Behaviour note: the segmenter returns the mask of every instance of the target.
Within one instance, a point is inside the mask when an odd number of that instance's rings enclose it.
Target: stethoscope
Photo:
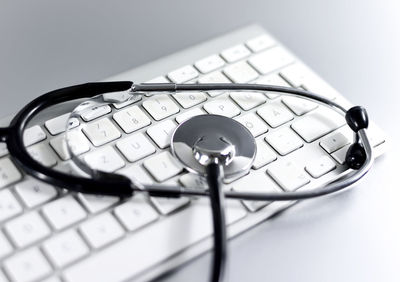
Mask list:
[[[129,81],[88,83],[55,90],[40,96],[28,104],[16,115],[7,128],[0,128],[0,141],[6,143],[9,153],[17,164],[28,174],[47,183],[75,192],[123,197],[131,197],[135,193],[146,193],[151,196],[163,197],[202,196],[210,197],[213,218],[214,238],[214,254],[211,281],[222,281],[226,257],[226,237],[224,203],[224,198],[263,201],[289,201],[313,198],[337,192],[349,187],[363,177],[371,167],[373,160],[372,149],[367,135],[368,119],[367,112],[363,107],[357,106],[347,109],[336,103],[319,95],[300,89],[277,86],[256,84],[176,84],[172,83],[136,84]],[[252,192],[222,191],[222,180],[242,176],[249,172],[255,157],[257,148],[254,137],[244,125],[233,119],[217,115],[201,115],[190,118],[182,123],[174,130],[171,140],[171,151],[174,157],[189,171],[205,177],[208,185],[208,189],[195,187],[189,188],[175,185],[143,184],[119,174],[105,172],[90,167],[81,156],[74,154],[74,146],[77,146],[72,133],[81,129],[74,126],[72,120],[80,117],[83,112],[113,103],[127,102],[139,95],[147,95],[172,94],[192,91],[226,91],[273,92],[303,98],[321,104],[343,115],[348,125],[354,133],[354,142],[348,149],[345,160],[346,164],[352,171],[327,184],[315,189],[289,192],[259,193]],[[70,174],[46,167],[33,158],[24,145],[24,132],[31,120],[42,110],[57,104],[80,99],[85,99],[73,111],[66,126],[66,138],[67,148],[73,162],[85,175]]]

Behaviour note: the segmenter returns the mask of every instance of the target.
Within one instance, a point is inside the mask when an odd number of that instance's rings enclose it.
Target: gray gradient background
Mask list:
[[[153,0],[141,1],[64,1],[36,0],[32,1],[0,1],[0,116],[14,113],[28,101],[46,91],[72,84],[102,79],[247,24],[257,22],[267,29],[323,77],[352,101],[366,106],[371,116],[392,138],[393,148],[379,161],[365,181],[352,191],[333,197],[304,202],[237,238],[230,243],[229,281],[400,281],[400,187],[396,174],[399,161],[399,126],[400,17],[400,1],[347,0],[327,1],[308,0],[254,1],[157,1]],[[179,270],[162,278],[169,281],[207,281],[210,256],[205,255]]]

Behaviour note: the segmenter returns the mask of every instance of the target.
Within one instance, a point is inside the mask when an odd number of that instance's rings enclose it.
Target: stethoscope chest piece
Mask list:
[[[190,118],[177,127],[172,136],[171,145],[171,150],[174,155],[183,165],[187,170],[201,175],[205,175],[205,166],[211,161],[217,158],[223,162],[225,179],[233,178],[247,173],[251,167],[256,154],[256,145],[254,137],[246,127],[233,119],[217,115],[201,115]]]

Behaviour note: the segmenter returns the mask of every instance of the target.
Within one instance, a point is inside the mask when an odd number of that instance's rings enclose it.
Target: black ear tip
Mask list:
[[[347,123],[354,132],[358,132],[360,129],[367,128],[369,123],[368,116],[366,109],[360,106],[354,106],[347,111],[345,117]]]
[[[346,158],[345,159],[346,163],[349,167],[350,168],[356,170],[360,169],[365,162],[366,160],[366,153],[364,147],[359,143],[355,143],[350,146],[346,154]]]

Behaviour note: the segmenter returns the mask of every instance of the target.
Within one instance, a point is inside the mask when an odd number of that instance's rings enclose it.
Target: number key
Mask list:
[[[167,95],[163,94],[164,95],[158,95],[150,97],[149,99],[143,102],[143,106],[155,120],[161,120],[178,112],[179,112],[179,108]]]

